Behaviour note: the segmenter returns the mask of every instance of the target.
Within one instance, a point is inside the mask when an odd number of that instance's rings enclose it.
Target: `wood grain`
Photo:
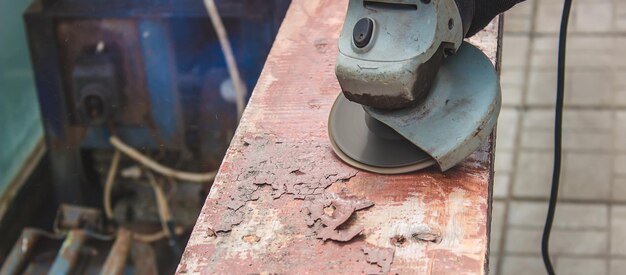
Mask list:
[[[493,173],[493,135],[480,149],[459,165],[443,174],[434,168],[404,175],[386,176],[360,171],[346,165],[334,155],[327,137],[327,119],[332,103],[340,91],[334,72],[337,42],[347,6],[347,0],[293,0],[242,120],[199,217],[178,269],[177,273],[291,273],[295,274],[350,273],[484,274],[487,270],[489,239],[491,192]],[[470,41],[488,55],[495,64],[498,50],[498,18]]]

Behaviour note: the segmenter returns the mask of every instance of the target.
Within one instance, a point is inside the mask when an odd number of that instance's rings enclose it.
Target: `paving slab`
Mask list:
[[[578,230],[574,231],[554,229],[550,239],[550,252],[556,255],[573,255],[592,256],[605,255],[608,247],[608,235],[606,231],[586,230]],[[506,245],[505,249],[507,253],[528,253],[540,255],[541,251],[541,245],[542,229],[509,228],[506,235]]]
[[[506,207],[506,203],[501,201],[494,201],[492,205],[492,219],[491,230],[492,230],[490,242],[490,253],[498,253],[501,242],[502,234],[503,228],[504,230]]]
[[[620,111],[616,111],[615,116],[614,145],[614,149],[621,151],[626,151],[626,111],[624,110],[618,110]]]
[[[555,220],[553,226],[555,229],[576,230],[603,230],[608,228],[608,221],[609,213],[607,204],[597,203],[586,203],[584,204],[563,202],[558,204]],[[542,201],[532,201],[516,200],[509,202],[508,221],[509,225],[517,227],[533,228],[542,229],[545,221],[547,210],[547,204]]]
[[[560,274],[571,275],[591,275],[589,274],[600,275],[607,274],[607,259],[587,258],[582,258],[578,257],[574,258],[568,257],[559,257],[556,263],[556,269]]]
[[[602,200],[606,200],[610,199],[612,172],[612,158],[610,154],[598,153],[565,153],[565,160],[562,191],[562,198],[575,199]]]
[[[502,67],[506,69],[509,68],[524,68],[527,64],[527,58],[526,58],[529,45],[529,37],[526,35],[511,35],[504,39],[503,40],[502,60],[508,60],[502,63]]]
[[[571,106],[596,106],[594,107],[611,106],[613,103],[614,97],[612,76],[610,69],[605,68],[603,69],[591,70],[575,69],[569,70],[568,75],[571,80],[571,84],[567,91],[566,103]]]
[[[551,152],[527,152],[523,151],[519,153],[519,159],[517,163],[514,183],[513,188],[513,195],[517,197],[547,198],[550,188],[550,183],[552,175],[552,165],[553,156]]]
[[[523,105],[523,97],[525,69],[523,68],[502,68],[500,80],[502,92],[502,105],[505,107],[518,107]]]
[[[506,172],[498,172],[496,171],[494,175],[493,195],[494,199],[507,199],[509,194],[509,190],[511,181],[511,177],[510,173]]]
[[[528,89],[526,95],[526,104],[529,106],[554,106],[556,98],[555,88],[556,86],[556,73],[553,69],[537,68],[533,68],[529,74]]]
[[[626,177],[618,176],[616,176],[613,180],[612,190],[611,195],[612,195],[611,199],[616,202],[626,202]]]
[[[528,275],[546,274],[543,263],[539,256],[504,256],[501,269],[503,274]]]
[[[611,240],[610,251],[611,255],[616,256],[626,256],[626,206],[613,206],[611,210]]]
[[[610,269],[609,274],[612,275],[621,275],[625,274],[626,270],[626,259],[611,259],[610,262],[609,267]]]
[[[538,33],[549,33],[553,34],[558,33],[559,28],[560,16],[554,16],[562,13],[563,4],[555,1],[540,1],[539,6],[537,10],[537,14],[535,18],[536,29],[534,30]]]
[[[610,2],[605,2],[601,3],[595,2],[586,2],[582,3],[576,3],[573,9],[577,16],[573,22],[573,30],[579,32],[588,32],[592,33],[603,32],[610,32],[613,28],[613,17],[614,3]]]
[[[496,147],[503,149],[508,149],[510,150],[515,149],[515,144],[517,133],[518,122],[520,115],[518,110],[514,108],[503,108],[500,113],[498,118],[497,131],[497,135],[498,141]]]

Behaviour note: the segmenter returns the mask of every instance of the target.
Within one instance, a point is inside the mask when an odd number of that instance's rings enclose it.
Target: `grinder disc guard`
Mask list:
[[[495,124],[500,110],[501,98],[498,76],[491,62],[480,50],[465,41],[456,54],[445,59],[434,81],[431,91],[424,100],[413,106],[397,110],[381,110],[368,107],[349,101],[340,93],[332,108],[329,119],[329,136],[334,150],[341,159],[357,168],[383,174],[394,174],[415,171],[437,163],[442,171],[449,169],[470,155],[487,139]],[[399,138],[371,129],[371,121],[376,121],[391,128]]]

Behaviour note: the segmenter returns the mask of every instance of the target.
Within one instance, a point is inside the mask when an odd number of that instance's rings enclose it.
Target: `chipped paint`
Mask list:
[[[284,227],[279,218],[277,211],[272,209],[266,210],[261,210],[253,203],[250,204],[251,211],[244,222],[233,228],[229,235],[219,238],[217,241],[228,244],[236,244],[227,253],[228,257],[243,259],[266,253],[276,252],[282,246],[287,244],[283,235],[282,237]]]
[[[392,249],[367,246],[363,246],[361,249],[365,255],[365,258],[368,263],[378,266],[363,271],[368,274],[387,274],[389,273],[394,256],[394,250]]]
[[[354,212],[373,206],[371,201],[350,196],[342,195],[331,193],[327,193],[320,197],[306,202],[301,211],[306,215],[305,220],[308,226],[311,227],[316,237],[325,241],[329,239],[336,241],[345,242],[351,240],[363,231],[363,226],[359,225],[346,225],[348,220],[352,217]]]
[[[251,153],[241,157],[238,161],[248,169],[240,172],[236,177],[233,190],[218,202],[227,208],[219,222],[215,227],[215,232],[227,232],[242,222],[244,216],[250,209],[245,205],[249,202],[258,200],[259,196],[257,191],[265,187],[270,188],[272,197],[276,199],[286,194],[296,199],[303,199],[323,194],[325,189],[335,182],[348,180],[356,175],[357,171],[343,168],[338,170],[326,169],[316,164],[321,160],[309,157],[315,152],[322,149],[321,145],[309,142],[285,143],[270,142],[263,138],[255,138],[244,142],[250,145],[254,144],[257,149],[256,153]],[[291,155],[295,156],[289,163],[275,160],[274,155]]]

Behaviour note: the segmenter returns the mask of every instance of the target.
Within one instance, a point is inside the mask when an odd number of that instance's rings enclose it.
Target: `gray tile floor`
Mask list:
[[[564,148],[561,193],[551,243],[553,261],[559,274],[626,274],[626,0],[574,0],[571,17],[567,59],[566,108],[564,115]],[[552,169],[553,108],[555,99],[557,38],[563,0],[528,0],[506,13],[501,80],[503,91],[503,106],[499,120],[497,137],[490,267],[492,274],[545,274],[540,252],[541,234],[546,212]]]

